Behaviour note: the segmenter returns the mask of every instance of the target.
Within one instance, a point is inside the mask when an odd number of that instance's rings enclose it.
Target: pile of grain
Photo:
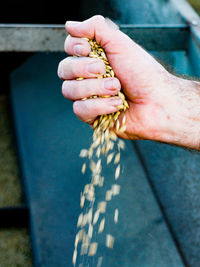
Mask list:
[[[95,226],[98,230],[98,234],[101,234],[104,230],[105,222],[105,215],[107,202],[111,200],[113,196],[119,195],[120,191],[120,186],[116,183],[120,175],[120,153],[121,149],[124,149],[124,143],[122,140],[118,140],[116,133],[126,131],[126,118],[124,114],[121,125],[120,124],[119,117],[120,113],[125,111],[129,107],[127,102],[123,93],[119,91],[118,95],[123,101],[123,105],[118,106],[118,111],[113,113],[99,116],[93,123],[93,127],[94,131],[93,136],[93,141],[89,149],[82,149],[80,153],[80,157],[89,159],[89,167],[91,171],[91,182],[85,185],[84,189],[80,197],[80,206],[83,210],[86,201],[88,202],[86,212],[82,212],[79,216],[77,222],[78,232],[75,239],[74,252],[72,261],[75,266],[78,252],[78,244],[81,243],[80,248],[80,255],[94,256],[96,254],[98,247],[98,243],[92,240]],[[95,187],[103,187],[104,182],[104,178],[101,174],[102,168],[102,164],[101,155],[105,156],[108,164],[112,162],[116,165],[115,174],[115,182],[110,189],[106,191],[105,197],[102,201],[97,203],[97,209],[94,211],[95,195]],[[98,78],[114,77],[115,73],[110,65],[103,49],[95,40],[91,40],[84,38],[91,44],[91,51],[88,57],[101,59],[105,63],[106,69],[106,73]],[[114,238],[111,234],[106,234],[105,246],[112,249],[114,245]],[[118,222],[118,218],[119,212],[116,208],[113,217],[114,224]],[[99,256],[97,266],[100,267],[102,262],[103,258]],[[82,172],[84,174],[87,168],[86,163],[83,163]],[[117,153],[113,152],[114,145],[117,145]],[[100,96],[94,96],[94,95],[89,98],[96,98]],[[79,78],[76,80],[81,80],[84,78]],[[105,97],[113,97],[111,96],[102,96]],[[83,101],[88,98],[84,98]]]

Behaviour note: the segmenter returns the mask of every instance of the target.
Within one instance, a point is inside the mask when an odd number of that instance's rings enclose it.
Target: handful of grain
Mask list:
[[[124,132],[126,129],[126,118],[124,114],[122,121],[122,125],[120,125],[119,118],[120,113],[129,108],[128,104],[123,93],[119,91],[118,95],[123,101],[123,105],[118,106],[119,110],[113,113],[99,116],[93,123],[93,127],[94,131],[93,136],[93,141],[89,149],[82,149],[80,153],[80,157],[89,159],[89,167],[91,171],[91,182],[85,186],[80,198],[80,207],[84,209],[85,201],[86,199],[89,203],[89,207],[85,213],[81,213],[78,218],[77,227],[80,228],[76,236],[74,252],[72,261],[75,266],[76,264],[78,246],[78,242],[82,242],[80,250],[80,254],[83,255],[93,256],[97,253],[98,243],[91,240],[94,232],[94,226],[98,229],[98,234],[100,234],[104,231],[105,217],[107,202],[120,193],[120,187],[116,182],[120,175],[120,150],[124,148],[124,143],[121,139],[119,141],[115,132]],[[97,207],[96,211],[94,210],[95,196],[95,187],[97,186],[102,187],[104,183],[104,179],[101,175],[102,165],[100,156],[103,155],[107,157],[107,164],[113,163],[117,165],[115,172],[115,183],[106,192],[105,199],[97,203]],[[91,44],[91,51],[88,57],[101,59],[106,64],[106,73],[98,78],[114,77],[115,73],[110,65],[103,49],[95,40],[91,40],[84,38]],[[107,234],[105,242],[106,247],[113,248],[114,244],[114,236]],[[114,222],[118,223],[118,209],[115,209],[115,213],[113,217]],[[99,256],[97,264],[100,267],[102,262],[103,258]],[[82,172],[84,174],[87,168],[86,163],[83,163]],[[116,143],[118,150],[116,154],[112,151]],[[94,95],[89,98],[97,98],[100,96]],[[77,80],[81,80],[85,78],[77,78]],[[113,97],[111,96],[102,96],[105,97]],[[87,98],[81,99],[86,100]],[[96,162],[93,160],[96,159]]]

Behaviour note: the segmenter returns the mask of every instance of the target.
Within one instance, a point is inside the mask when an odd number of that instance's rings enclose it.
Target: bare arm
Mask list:
[[[58,74],[60,78],[64,80],[62,88],[63,96],[74,101],[74,112],[80,119],[90,124],[98,115],[110,113],[116,111],[121,100],[117,97],[113,98],[100,98],[83,101],[81,99],[90,95],[116,95],[122,86],[130,107],[126,112],[127,122],[127,130],[119,137],[129,139],[146,139],[164,142],[178,145],[193,149],[200,150],[200,83],[193,81],[182,79],[171,74],[148,53],[118,29],[116,25],[109,20],[105,20],[102,16],[95,16],[83,22],[70,22],[66,23],[66,29],[69,34],[65,43],[65,49],[68,54],[82,56],[77,58],[69,57],[60,62],[58,69]],[[101,61],[96,59],[87,57],[90,51],[90,45],[81,37],[95,38],[104,48],[110,63],[115,71],[117,78],[96,79],[97,76],[105,72],[105,66]],[[80,82],[76,80],[77,76],[86,78]]]

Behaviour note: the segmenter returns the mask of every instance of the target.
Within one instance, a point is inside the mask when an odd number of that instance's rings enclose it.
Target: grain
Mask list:
[[[99,226],[98,233],[102,233],[104,229],[105,222],[105,218],[103,218],[100,223]]]
[[[115,172],[115,179],[117,180],[119,178],[120,172],[120,165],[118,165]]]
[[[117,183],[112,185],[111,189],[106,190],[105,196],[105,200],[98,202],[96,210],[93,217],[93,211],[95,200],[95,187],[103,187],[104,183],[104,178],[101,174],[102,170],[102,162],[101,155],[106,157],[107,163],[108,165],[112,162],[117,165],[114,175],[116,181],[120,175],[120,153],[125,147],[123,140],[118,140],[117,134],[126,131],[126,119],[125,112],[129,107],[128,103],[125,96],[121,90],[115,96],[105,95],[101,96],[97,95],[93,95],[83,98],[82,101],[89,99],[104,98],[110,98],[118,96],[122,99],[122,104],[117,107],[118,111],[108,114],[104,114],[97,117],[92,125],[93,131],[94,129],[92,143],[88,149],[82,149],[79,156],[84,159],[89,161],[89,169],[91,172],[91,183],[86,184],[80,198],[80,205],[83,209],[85,204],[89,205],[86,211],[80,214],[77,221],[77,225],[80,229],[75,239],[74,252],[72,261],[75,266],[76,262],[78,242],[82,242],[80,252],[81,255],[94,256],[97,251],[98,243],[92,241],[95,232],[95,239],[96,237],[95,228],[98,228],[98,235],[104,231],[105,217],[103,217],[97,227],[97,223],[101,216],[106,212],[107,202],[112,200],[112,196],[117,196],[120,192],[120,187]],[[87,38],[82,38],[86,41],[88,41],[91,47],[91,52],[89,53],[89,57],[98,59],[104,61],[106,72],[103,74],[98,76],[97,79],[107,78],[111,78],[115,76],[115,72],[109,62],[103,48],[94,40],[90,40]],[[110,234],[106,236],[106,247],[113,248],[114,242],[114,237]],[[115,209],[114,216],[114,222],[118,223],[118,209]],[[85,161],[81,169],[81,173],[85,174],[87,165]],[[97,267],[100,267],[102,263],[103,257],[98,257]],[[116,154],[113,151],[115,144],[119,150]],[[76,80],[80,82],[85,78],[79,77]]]
[[[112,190],[107,190],[106,193],[106,198],[105,196],[106,201],[110,201],[112,197]]]
[[[120,193],[120,186],[117,184],[113,184],[112,187],[111,192],[112,190],[112,195],[116,196],[117,195]]]
[[[84,174],[86,170],[86,164],[85,162],[82,166],[82,171],[81,169],[82,173],[83,174]]]
[[[75,249],[73,255],[73,256],[72,260],[74,267],[76,263],[77,253],[77,249]]]
[[[117,223],[118,223],[118,217],[119,213],[118,209],[115,209],[114,216],[114,222]]]
[[[112,250],[114,243],[114,237],[112,235],[108,234],[107,233],[106,240],[106,247],[111,248]]]
[[[93,221],[93,225],[95,225],[97,222],[99,218],[100,212],[101,211],[97,210],[94,215]]]
[[[106,202],[104,201],[100,202],[98,204],[98,209],[100,213],[105,213],[106,209]]]
[[[120,153],[117,153],[114,160],[114,164],[118,164],[120,160]]]
[[[94,256],[95,255],[97,251],[98,243],[97,242],[93,242],[92,244],[91,242],[89,249],[88,256]]]

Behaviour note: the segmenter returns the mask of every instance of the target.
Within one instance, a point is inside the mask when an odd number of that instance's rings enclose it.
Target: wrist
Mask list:
[[[166,107],[168,116],[165,129],[162,134],[162,140],[158,140],[165,142],[193,149],[200,150],[200,83],[193,81],[187,80],[171,75],[170,84],[171,95],[171,99],[168,103],[168,107]]]

